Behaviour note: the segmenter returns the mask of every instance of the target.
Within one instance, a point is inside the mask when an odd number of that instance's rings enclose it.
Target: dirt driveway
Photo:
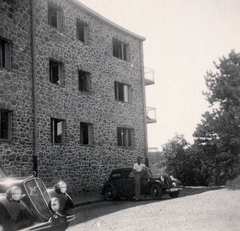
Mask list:
[[[119,231],[131,230],[138,231],[159,230],[174,231],[178,230],[185,231],[202,230],[209,231],[213,230],[214,231],[240,231],[240,190],[233,191],[224,188],[224,189],[209,191],[198,194],[186,196],[174,199],[158,201],[154,203],[142,205],[123,210],[97,218],[81,224],[69,228],[69,231],[86,230],[93,230],[106,231],[110,230]]]

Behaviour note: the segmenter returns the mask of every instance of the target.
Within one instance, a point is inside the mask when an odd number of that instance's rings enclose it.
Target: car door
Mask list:
[[[119,189],[119,194],[124,197],[131,197],[135,195],[135,185],[133,171],[126,171],[128,172],[124,172],[122,176],[121,183],[121,187]]]

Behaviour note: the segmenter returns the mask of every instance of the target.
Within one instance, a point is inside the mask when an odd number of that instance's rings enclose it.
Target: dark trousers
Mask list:
[[[136,199],[140,199],[141,191],[140,186],[141,172],[136,172],[134,173],[135,187],[135,195]]]

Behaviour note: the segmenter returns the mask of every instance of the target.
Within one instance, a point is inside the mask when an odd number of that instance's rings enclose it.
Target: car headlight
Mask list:
[[[60,202],[58,198],[55,197],[51,199],[50,203],[50,207],[52,211],[57,212],[59,211],[60,207]]]
[[[18,186],[13,186],[13,187],[7,190],[6,193],[7,197],[11,200],[12,199],[15,201],[19,201],[22,197],[22,189]]]
[[[177,186],[176,182],[172,182],[172,185],[176,187]]]
[[[62,180],[59,184],[60,190],[63,194],[67,192],[67,183],[63,181]]]
[[[65,194],[67,191],[67,183],[65,181],[61,181],[57,183],[54,187],[55,191],[59,193]]]

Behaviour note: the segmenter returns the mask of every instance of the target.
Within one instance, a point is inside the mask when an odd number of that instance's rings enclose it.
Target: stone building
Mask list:
[[[112,169],[116,167],[132,166],[138,155],[147,158],[147,122],[145,99],[145,86],[154,82],[144,79],[143,52],[143,44],[144,38],[129,31],[111,22],[75,0],[0,0],[0,163],[8,174],[14,176],[26,176],[31,175],[34,169],[48,186],[60,179],[67,180],[71,191],[84,191],[99,189]]]

